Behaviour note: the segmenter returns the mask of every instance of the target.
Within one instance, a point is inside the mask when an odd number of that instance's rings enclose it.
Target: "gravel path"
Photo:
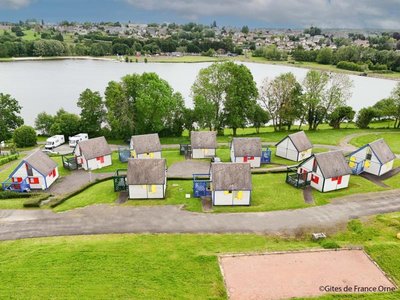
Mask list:
[[[182,210],[180,206],[133,207],[127,206],[97,205],[69,211],[62,213],[55,213],[49,210],[0,210],[0,240],[6,240],[36,237],[71,235],[122,233],[268,233],[272,234],[287,233],[294,233],[302,229],[315,230],[319,231],[345,223],[350,219],[390,212],[400,211],[400,190],[393,190],[384,192],[359,195],[354,195],[337,200],[327,205],[294,210],[253,213],[227,213],[215,214],[195,213]]]

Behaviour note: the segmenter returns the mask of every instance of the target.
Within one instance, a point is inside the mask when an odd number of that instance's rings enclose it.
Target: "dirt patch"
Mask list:
[[[122,204],[126,202],[127,202],[129,196],[127,191],[123,191],[119,193],[119,197],[118,198],[115,202],[117,204]]]
[[[209,197],[201,197],[202,208],[203,212],[212,212],[212,199]]]
[[[209,174],[210,172],[210,162],[206,161],[186,160],[187,161],[182,161],[172,164],[168,169],[167,177],[169,178],[192,179],[194,173],[195,174]]]
[[[364,251],[356,250],[326,251],[321,251],[275,253],[260,255],[224,256],[220,257],[220,263],[228,293],[231,299],[285,299],[293,297],[306,297],[319,296],[328,293],[359,293],[385,291],[396,289],[394,285]]]
[[[312,193],[312,189],[311,186],[307,186],[307,187],[303,189],[303,195],[305,203],[309,204],[313,204],[315,203],[314,200]]]

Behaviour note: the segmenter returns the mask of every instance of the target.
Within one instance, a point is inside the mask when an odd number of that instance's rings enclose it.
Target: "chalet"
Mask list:
[[[299,164],[297,171],[298,176],[305,181],[310,183],[311,186],[321,192],[327,192],[340,189],[347,188],[349,184],[350,176],[352,172],[342,152],[340,151],[333,151],[329,152],[314,154],[310,157]]]
[[[214,157],[216,154],[217,142],[216,137],[217,133],[214,131],[191,131],[191,140],[192,158],[201,158]]]
[[[260,138],[234,138],[231,144],[230,150],[231,162],[249,162],[252,168],[259,168],[261,164],[262,146]]]
[[[162,149],[158,134],[157,133],[153,134],[149,134],[132,136],[130,142],[131,156],[134,158],[144,159],[149,158],[161,158],[161,153]]]
[[[360,148],[349,155],[349,165],[353,172],[353,174],[359,174],[363,172],[369,173],[378,176],[380,176],[392,170],[394,161],[396,157],[388,145],[383,139],[379,139]]]
[[[282,157],[294,161],[301,161],[311,156],[312,154],[312,149],[313,145],[312,144],[304,132],[305,131],[301,131],[289,135],[276,144],[276,156]]]
[[[165,198],[167,181],[166,172],[166,159],[129,159],[128,161],[127,180],[129,199],[161,199]]]
[[[39,190],[46,190],[54,183],[59,176],[58,167],[56,162],[52,160],[49,156],[38,150],[23,160],[21,162],[10,175],[7,181],[3,182],[3,189],[18,191]]]
[[[74,154],[78,165],[87,170],[93,170],[102,168],[108,166],[112,165],[112,152],[110,147],[104,137],[99,137],[86,140],[80,141],[77,145],[74,150]]]
[[[212,193],[212,201],[213,205],[229,205],[233,206],[242,205],[250,205],[252,186],[251,167],[249,163],[213,163],[211,167],[211,172],[210,176]]]

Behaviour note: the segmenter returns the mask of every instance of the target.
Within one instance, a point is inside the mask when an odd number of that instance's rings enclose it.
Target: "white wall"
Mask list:
[[[166,185],[129,185],[129,199],[163,199],[165,194]]]
[[[214,191],[212,194],[213,205],[217,206],[224,205],[236,205],[234,206],[243,205],[250,205],[251,193],[251,191],[240,191],[241,195],[241,199],[236,198],[238,197],[239,191],[233,191],[230,193],[227,191]]]
[[[253,157],[255,158],[251,160],[248,158],[246,162],[244,157],[236,157],[235,160],[235,162],[245,162],[250,163],[252,169],[253,168],[259,168],[261,165],[261,157]]]
[[[138,153],[137,158],[142,159],[158,159],[162,158],[161,151],[157,151],[159,152],[155,152],[139,154]]]
[[[287,137],[279,144],[278,145],[276,151],[276,156],[282,157],[287,159],[289,160],[296,161],[303,160],[298,158],[298,152],[291,140]],[[311,154],[307,156],[311,156]]]
[[[393,160],[389,162],[383,165],[382,164],[381,170],[379,174],[379,176],[380,176],[388,172],[393,169],[394,160]]]
[[[55,176],[51,176],[49,175],[53,173],[51,173],[46,176],[47,187],[49,187],[56,181],[59,176],[59,174],[58,167],[55,168],[55,169],[56,173],[55,171]]]
[[[329,178],[325,180],[325,184],[323,190],[323,192],[327,192],[340,189],[347,188],[349,184],[350,176],[351,175],[344,175],[346,176],[342,176],[341,183],[342,184],[338,184],[339,180],[334,180],[331,178]]]
[[[192,158],[197,159],[203,158],[207,158],[212,157],[216,155],[216,149],[192,149]]]
[[[95,158],[87,161],[87,163],[83,158],[82,168],[86,170],[93,170],[100,169],[104,167],[112,165],[112,159],[111,155],[106,155],[108,156],[104,156],[104,162],[102,163]],[[79,159],[78,157],[78,161],[79,163]]]
[[[35,169],[32,169],[32,172],[33,176],[30,176],[27,180],[27,181],[30,185],[31,190],[32,189],[39,190],[45,190],[46,188],[46,181],[47,183],[47,188],[51,186],[56,180],[59,176],[58,167],[56,167],[56,176],[53,178],[48,175],[45,177]],[[16,181],[17,183],[17,178],[21,178],[23,179],[27,177],[28,176],[25,163],[23,163],[18,169],[12,177],[15,183]],[[36,184],[30,183],[29,178],[37,178],[40,182]]]

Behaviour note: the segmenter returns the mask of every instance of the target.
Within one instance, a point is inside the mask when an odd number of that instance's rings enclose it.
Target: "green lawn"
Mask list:
[[[320,247],[318,243],[310,241],[309,235],[292,238],[283,238],[249,234],[120,234],[112,235],[77,236],[28,239],[0,242],[0,280],[2,284],[0,291],[0,299],[178,299],[228,299],[217,259],[218,255],[226,253],[241,253],[308,249]],[[400,242],[395,236],[400,230],[400,213],[381,215],[364,224],[357,220],[352,220],[345,230],[329,237],[329,240],[342,246],[363,246],[367,252],[396,283],[400,285]],[[385,294],[331,295],[312,299],[372,299],[376,300],[399,299],[400,291]]]
[[[0,199],[0,209],[22,209],[24,208],[23,205],[24,202],[30,198],[16,198],[14,199]]]
[[[387,133],[375,134],[370,134],[357,137],[351,140],[351,144],[356,145],[354,146],[360,147],[364,145],[374,141],[381,138],[384,138],[385,140],[391,148],[394,153],[400,154],[400,131],[396,132]]]
[[[114,203],[118,196],[118,193],[115,193],[113,187],[113,180],[108,180],[103,182],[96,184],[75,196],[67,200],[61,204],[54,208],[54,211],[59,212],[86,206],[101,203]]]

